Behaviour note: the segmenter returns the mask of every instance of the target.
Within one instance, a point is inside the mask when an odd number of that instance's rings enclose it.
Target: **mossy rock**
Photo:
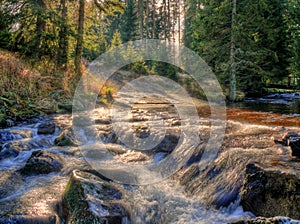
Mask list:
[[[21,174],[26,175],[27,175],[48,174],[52,172],[58,172],[61,170],[62,166],[60,160],[60,159],[56,154],[45,151],[37,150],[39,151],[34,151],[30,157],[27,161],[25,166],[20,170]]]
[[[63,131],[62,131],[59,135],[54,141],[55,145],[60,146],[76,146],[76,144],[71,130],[65,130]]]
[[[65,220],[66,223],[87,224],[93,223],[106,224],[119,224],[124,223],[123,221],[127,219],[127,213],[122,205],[121,194],[119,190],[108,182],[103,180],[99,177],[89,172],[85,171],[74,170],[68,183],[62,199],[63,212],[62,216]]]
[[[59,110],[63,110],[70,113],[72,112],[73,102],[71,101],[62,101],[64,102],[59,102],[58,104],[58,108]]]
[[[294,219],[300,219],[300,166],[298,161],[279,161],[275,164],[263,164],[255,163],[247,165],[246,174],[247,173],[242,191],[241,204],[245,211],[249,211],[256,215],[256,216],[271,217],[280,215],[290,217]]]

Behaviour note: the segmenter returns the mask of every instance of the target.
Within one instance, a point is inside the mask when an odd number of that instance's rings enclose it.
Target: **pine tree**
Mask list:
[[[124,42],[128,42],[130,40],[134,41],[136,39],[137,35],[137,12],[136,5],[134,0],[127,0],[126,2],[126,6],[124,12],[124,13],[121,17],[120,32],[122,37],[122,41]]]
[[[122,40],[121,35],[119,31],[120,30],[116,30],[111,41],[111,46],[109,47],[115,47],[122,44]]]
[[[299,85],[300,83],[297,79],[299,79],[300,77],[300,25],[299,27],[300,21],[300,2],[296,0],[288,0],[286,1],[285,2],[285,9],[284,18],[285,22],[287,25],[287,47],[290,55],[289,62],[289,72],[293,75],[294,79],[294,83]]]
[[[82,72],[81,71],[81,60],[83,51],[84,37],[84,30],[85,10],[85,1],[87,0],[79,0],[79,8],[77,30],[76,46],[75,53],[74,66],[75,64],[75,72],[78,78],[79,77],[80,77]],[[103,1],[95,0],[93,1],[100,13],[105,13],[110,15],[114,15],[115,12],[119,12],[123,10],[123,4],[117,0],[113,0]]]

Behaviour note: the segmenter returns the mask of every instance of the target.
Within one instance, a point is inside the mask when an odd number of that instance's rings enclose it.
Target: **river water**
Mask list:
[[[265,97],[257,98],[246,98],[245,101],[233,104],[231,106],[236,108],[249,109],[256,111],[268,112],[284,114],[291,114],[295,116],[300,116],[300,92],[295,92],[297,93],[277,93],[271,94]]]
[[[228,121],[225,136],[217,158],[201,173],[195,178],[189,178],[191,164],[198,164],[197,156],[175,175],[156,183],[141,186],[135,185],[122,185],[124,189],[123,197],[130,207],[131,219],[128,223],[164,223],[227,223],[232,221],[254,217],[251,213],[245,212],[239,204],[240,196],[240,189],[242,184],[245,166],[249,163],[255,161],[269,161],[275,158],[288,156],[288,152],[272,143],[274,139],[279,138],[288,131],[300,131],[297,127],[281,127],[242,123],[235,121]],[[60,201],[71,172],[75,169],[86,169],[91,167],[83,157],[78,147],[60,147],[54,145],[54,140],[61,131],[72,126],[72,118],[70,114],[62,114],[37,119],[11,128],[0,130],[1,136],[0,183],[0,223],[2,217],[27,216],[31,220],[43,220],[38,223],[46,223],[47,218],[54,216],[58,220],[57,223],[63,223],[56,208]],[[24,166],[31,153],[37,150],[44,150],[56,154],[62,160],[63,168],[61,172],[44,175],[23,176],[17,171]],[[298,120],[299,108],[299,101],[287,100],[282,96],[284,103],[280,103],[282,99],[278,99],[276,105],[282,105],[273,107],[273,99],[269,101],[270,97],[256,100],[250,99],[237,107],[255,108],[256,105],[269,105],[264,108],[259,106],[260,110],[293,114]],[[130,164],[144,162],[157,163],[169,154],[166,150],[156,151],[152,153],[136,152],[130,150],[125,153],[114,158]],[[106,143],[121,144],[118,140],[112,137],[112,128],[109,124],[109,115],[106,109],[100,108],[94,113],[98,120],[94,126],[105,138]],[[47,121],[53,121],[56,125],[56,132],[51,135],[41,135],[37,134],[38,125]],[[198,125],[201,130],[200,139],[205,140],[208,136],[208,131],[211,127],[208,118],[200,118]],[[141,114],[147,115],[146,111],[134,109]],[[134,123],[135,127],[140,127],[140,123]],[[17,153],[9,154],[13,148]],[[172,116],[172,124],[177,123]]]

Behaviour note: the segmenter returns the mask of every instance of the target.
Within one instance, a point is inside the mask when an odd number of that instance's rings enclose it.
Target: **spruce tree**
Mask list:
[[[122,37],[122,41],[124,42],[128,42],[130,40],[134,41],[136,39],[137,35],[137,28],[138,30],[137,23],[138,25],[137,16],[137,11],[136,4],[134,0],[127,0],[126,2],[126,6],[124,12],[124,13],[121,17],[120,32]]]

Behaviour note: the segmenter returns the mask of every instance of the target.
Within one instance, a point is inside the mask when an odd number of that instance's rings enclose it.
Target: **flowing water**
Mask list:
[[[265,97],[257,98],[246,98],[245,101],[238,103],[233,104],[232,106],[234,107],[246,109],[250,109],[256,111],[270,112],[274,113],[287,114],[291,114],[295,116],[300,116],[300,93],[296,92],[297,93],[279,93],[271,94]]]
[[[126,184],[122,185],[124,190],[122,196],[130,208],[130,223],[137,223],[226,223],[237,220],[255,217],[251,213],[245,212],[239,204],[241,187],[243,181],[245,165],[254,161],[271,161],[280,158],[288,158],[289,152],[284,148],[274,145],[273,140],[280,137],[288,131],[296,131],[300,132],[299,128],[293,127],[286,128],[273,126],[253,125],[232,121],[228,122],[224,140],[217,157],[203,172],[195,174],[193,168],[201,159],[201,148],[205,146],[211,127],[211,120],[201,117],[197,126],[200,130],[199,138],[201,143],[196,149],[190,160],[185,162],[185,166],[176,174],[156,183],[138,186]],[[57,209],[71,172],[75,169],[90,169],[90,166],[83,157],[78,147],[60,147],[54,145],[54,140],[62,130],[71,126],[71,115],[63,114],[38,119],[33,122],[26,123],[0,131],[1,156],[0,161],[0,223],[8,223],[9,217],[25,217],[26,221],[34,220],[40,223],[47,223],[49,219],[56,219],[56,223],[63,223]],[[94,112],[95,120],[93,127],[112,151],[116,152],[112,158],[116,163],[122,161],[130,165],[151,164],[157,164],[170,154],[167,148],[179,142],[169,140],[174,137],[178,123],[178,118],[164,114],[163,109],[160,115],[169,117],[165,122],[171,124],[166,133],[173,137],[168,139],[152,152],[128,150],[116,136],[110,123],[110,118],[107,109],[100,108]],[[32,152],[38,150],[44,150],[55,154],[61,159],[63,166],[62,171],[45,175],[24,176],[19,171],[26,163]],[[38,125],[52,119],[56,124],[56,132],[51,135],[40,135],[36,133]],[[132,124],[138,135],[147,135],[147,129],[142,126],[144,120],[136,117]],[[136,107],[135,112],[145,117],[149,115],[147,111]],[[83,133],[84,137],[89,138],[89,134]],[[157,104],[154,108],[157,115]],[[299,114],[299,110],[291,113]]]

